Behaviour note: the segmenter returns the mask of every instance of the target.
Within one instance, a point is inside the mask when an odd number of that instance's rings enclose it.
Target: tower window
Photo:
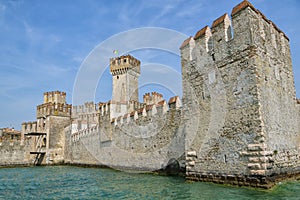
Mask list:
[[[124,59],[124,63],[126,63],[126,59]]]
[[[117,79],[119,79],[119,76],[117,76]]]
[[[233,30],[231,26],[229,24],[229,26],[226,33],[227,34],[226,41],[228,41],[232,39],[233,37]]]
[[[212,37],[210,37],[207,42],[208,44],[207,43],[208,49],[208,51],[213,51],[214,47],[214,45]]]

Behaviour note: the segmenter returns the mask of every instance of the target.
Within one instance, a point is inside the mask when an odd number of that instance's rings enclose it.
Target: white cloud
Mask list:
[[[160,19],[170,12],[174,7],[175,9],[176,4],[174,3],[168,3],[170,4],[166,4],[165,8],[164,6],[163,9],[158,13],[160,14],[157,14],[149,23],[148,22],[149,26],[154,26],[152,25],[158,21],[160,21]]]
[[[176,14],[177,17],[181,17],[182,18],[186,17],[197,16],[197,13],[200,17],[200,11],[202,10],[203,6],[199,1],[198,3],[194,4],[192,5],[194,6],[189,6],[188,8],[186,7],[182,7]]]
[[[125,3],[121,4],[122,6],[118,15],[118,19],[120,20],[123,27],[123,28],[128,29],[134,27],[139,26],[140,22],[136,20],[140,18],[138,17],[145,8],[147,4],[144,3],[146,2],[140,2],[139,4]],[[142,24],[142,21],[141,22]]]

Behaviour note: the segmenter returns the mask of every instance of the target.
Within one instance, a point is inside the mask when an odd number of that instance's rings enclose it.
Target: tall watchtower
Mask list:
[[[126,103],[130,101],[134,101],[138,102],[138,79],[140,75],[140,61],[130,55],[124,55],[126,56],[122,56],[110,59],[110,71],[113,77],[113,84],[112,101],[115,102]]]

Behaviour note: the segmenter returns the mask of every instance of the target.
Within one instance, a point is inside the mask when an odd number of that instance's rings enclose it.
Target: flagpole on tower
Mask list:
[[[118,50],[113,50],[113,52],[117,57],[119,52],[118,51]]]

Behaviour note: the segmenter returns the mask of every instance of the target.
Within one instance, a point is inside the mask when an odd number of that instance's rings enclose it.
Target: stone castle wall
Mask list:
[[[28,138],[24,141],[18,140],[4,140],[0,142],[0,153],[1,157],[0,166],[6,166],[25,165],[30,165],[32,164],[32,160],[29,153],[31,149],[31,142]]]
[[[98,125],[98,116],[99,108],[101,105],[101,103],[97,104],[95,104],[92,102],[88,102],[83,105],[79,106],[73,106],[72,109],[72,133],[78,132],[80,130],[86,129],[95,126],[97,123]]]
[[[195,36],[187,39],[181,46],[183,84],[183,105],[186,110],[184,119],[192,119],[195,123],[186,125],[187,175],[188,179],[231,183],[264,187],[269,187],[274,183],[260,177],[270,176],[282,170],[292,173],[299,173],[299,126],[296,108],[295,93],[288,38],[269,20],[248,2],[244,1],[232,10],[232,26],[227,13],[213,22],[212,28],[206,27],[197,32]],[[230,36],[234,31],[234,38]],[[287,152],[292,155],[287,157]]]
[[[32,147],[34,142],[31,137],[26,137],[25,134],[31,132],[36,131],[37,129],[37,122],[35,121],[33,122],[26,122],[22,123],[22,125],[21,138],[18,139],[0,140],[0,156],[1,154],[0,166],[6,166],[25,165],[29,165],[33,164],[34,160],[34,156],[30,155],[30,151],[32,151]]]
[[[255,64],[257,67],[257,74],[260,105],[260,113],[262,120],[262,127],[261,140],[264,140],[263,144],[263,148],[273,156],[269,160],[260,163],[260,168],[256,162],[256,167],[267,174],[277,174],[300,171],[300,162],[299,158],[300,154],[300,144],[299,113],[296,106],[296,97],[294,83],[294,78],[290,53],[289,41],[278,29],[275,25],[270,22],[265,20],[261,15],[254,15],[251,19],[252,28],[254,31],[253,38],[253,42],[257,47],[257,54]]]
[[[184,138],[181,123],[181,110],[175,100],[168,105],[166,111],[162,106],[158,106],[153,113],[153,108],[139,112],[130,113],[121,118],[110,120],[110,104],[107,104],[104,112],[99,113],[99,124],[95,126],[80,131],[76,133],[70,133],[70,129],[66,130],[70,141],[68,145],[66,154],[68,157],[67,162],[75,164],[87,164],[107,166],[119,169],[126,169],[144,171],[148,170],[152,171],[166,167],[171,159],[176,159],[183,168],[184,166]]]
[[[300,100],[296,99],[289,43],[287,36],[273,23],[247,1],[244,1],[232,9],[231,20],[227,13],[215,20],[211,27],[205,26],[193,36],[184,41],[181,47],[181,58],[183,91],[182,106],[178,96],[171,98],[168,102],[162,99],[162,95],[154,92],[145,94],[143,104],[137,101],[138,78],[140,71],[140,62],[129,55],[111,59],[111,72],[113,76],[114,99],[106,103],[98,103],[88,102],[81,106],[71,106],[65,102],[66,93],[57,91],[44,93],[44,104],[37,106],[37,122],[22,123],[21,140],[11,140],[0,141],[1,165],[34,164],[37,158],[29,152],[37,152],[37,148],[43,152],[42,164],[70,164],[106,166],[124,170],[147,171],[154,171],[168,168],[172,162],[172,167],[185,168],[187,179],[268,188],[274,185],[276,181],[299,174],[300,170]],[[38,137],[25,135],[34,132]]]

